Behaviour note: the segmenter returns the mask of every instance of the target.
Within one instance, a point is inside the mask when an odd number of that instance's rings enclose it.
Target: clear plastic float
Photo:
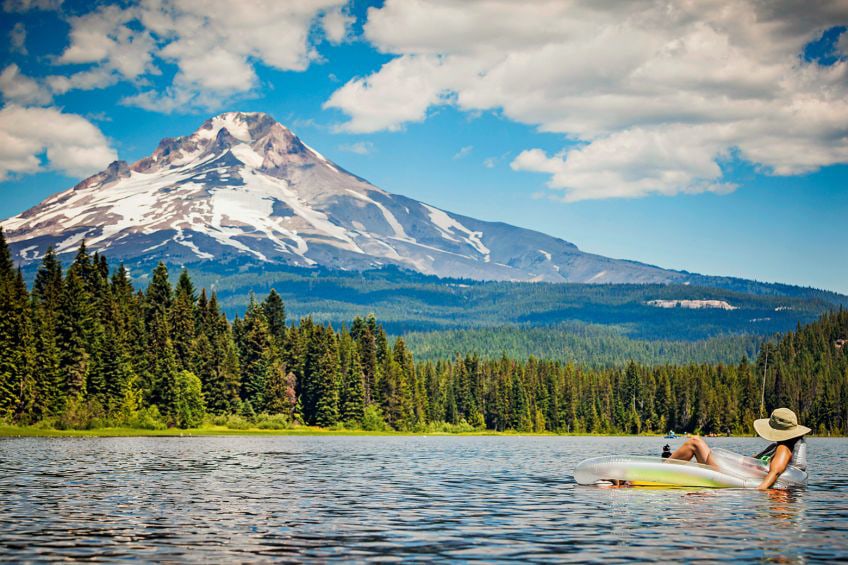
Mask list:
[[[664,486],[722,488],[756,488],[769,472],[768,462],[717,448],[711,451],[715,466],[650,456],[609,456],[592,458],[582,462],[575,468],[574,477],[579,485],[602,485],[621,480],[633,486]],[[801,487],[806,484],[808,477],[805,458],[805,447],[796,451],[787,469],[779,477],[773,488],[785,489]]]

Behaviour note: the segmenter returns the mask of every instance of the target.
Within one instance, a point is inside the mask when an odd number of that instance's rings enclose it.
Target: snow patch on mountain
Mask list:
[[[378,208],[382,213],[384,218],[394,232],[394,237],[402,239],[410,239],[407,235],[402,225],[392,213],[382,204],[372,199],[365,195],[347,188],[347,192],[356,199],[364,201]]]
[[[725,301],[721,300],[684,299],[680,300],[666,300],[658,299],[646,301],[648,305],[660,308],[674,308],[697,309],[707,309],[736,310],[738,308]]]
[[[236,158],[246,165],[253,168],[258,168],[262,166],[264,159],[264,157],[260,155],[248,145],[243,143],[232,148],[231,151]]]
[[[443,211],[425,204],[423,206],[428,210],[430,219],[436,227],[440,229],[444,237],[454,241],[458,241],[454,238],[455,230],[465,234],[464,241],[478,252],[483,258],[484,262],[490,262],[491,251],[482,243],[482,232],[477,231],[473,231],[469,229]]]

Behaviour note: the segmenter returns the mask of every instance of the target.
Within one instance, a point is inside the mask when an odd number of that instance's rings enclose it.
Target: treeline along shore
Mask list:
[[[465,431],[480,430],[571,433],[646,433],[663,431],[748,434],[753,420],[776,406],[790,406],[817,434],[848,434],[848,341],[848,311],[838,310],[777,340],[764,343],[756,360],[741,359],[737,364],[639,365],[609,368],[589,368],[547,360],[480,359],[469,351],[450,359],[416,362],[401,337],[391,341],[373,315],[338,328],[317,324],[308,317],[289,324],[280,295],[273,290],[262,300],[250,299],[243,317],[229,321],[221,312],[215,293],[195,289],[188,272],[183,270],[173,288],[164,263],[155,268],[144,291],[135,288],[125,267],[110,268],[105,256],[87,252],[84,242],[66,271],[52,250],[46,253],[30,289],[14,265],[0,229],[0,420],[7,425],[62,429],[121,427],[148,429],[195,428],[205,423],[239,427],[285,428],[300,425],[384,431]]]

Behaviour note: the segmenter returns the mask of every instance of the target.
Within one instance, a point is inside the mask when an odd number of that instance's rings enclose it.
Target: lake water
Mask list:
[[[281,437],[0,439],[0,561],[63,559],[206,561],[330,560],[334,559],[595,561],[724,559],[810,561],[848,559],[848,440],[811,439],[809,445],[811,479],[808,488],[792,492],[768,491],[580,487],[573,482],[572,469],[582,458],[613,453],[658,454],[665,440],[653,438],[503,437],[294,437]],[[749,454],[765,443],[753,439],[719,438],[711,444]]]

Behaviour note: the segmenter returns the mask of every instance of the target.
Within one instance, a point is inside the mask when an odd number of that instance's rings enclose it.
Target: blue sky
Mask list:
[[[697,272],[807,285],[848,293],[848,126],[847,13],[837,2],[804,9],[804,18],[741,1],[727,10],[671,14],[648,1],[608,13],[594,3],[460,3],[438,0],[365,4],[318,0],[258,11],[249,4],[172,2],[89,6],[87,2],[5,1],[0,30],[2,37],[0,133],[7,140],[0,149],[0,218],[15,215],[117,158],[131,162],[150,153],[161,138],[192,133],[207,117],[227,110],[266,111],[337,163],[379,186],[461,214],[520,225],[565,238],[587,251]]]

